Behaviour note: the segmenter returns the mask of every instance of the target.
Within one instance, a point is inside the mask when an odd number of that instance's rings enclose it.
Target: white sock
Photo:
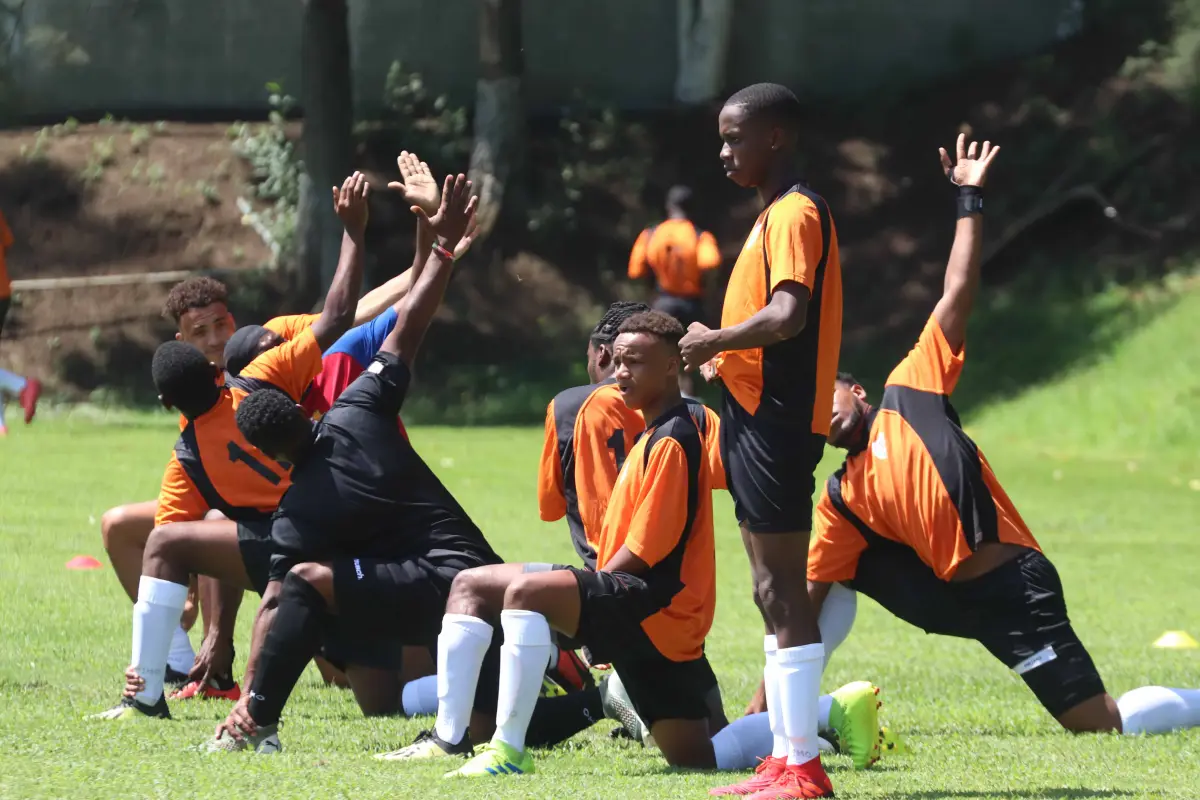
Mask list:
[[[437,678],[438,709],[435,730],[438,737],[450,744],[460,744],[468,729],[481,667],[491,641],[493,630],[492,626],[480,619],[466,615],[446,614],[438,639]]]
[[[831,587],[820,612],[818,622],[821,638],[825,653],[824,666],[827,666],[834,651],[848,637],[856,617],[857,592],[842,585],[834,583]]]
[[[24,377],[8,371],[0,369],[0,394],[9,394],[14,396],[18,395],[25,389],[27,382]]]
[[[189,673],[195,661],[195,654],[186,631],[181,626],[176,628],[173,634],[171,645],[167,660],[168,667],[178,672]]]
[[[773,743],[773,738],[768,713],[757,713],[735,720],[712,737],[717,768],[723,770],[741,770],[756,767],[759,761],[771,754]]]
[[[406,683],[402,690],[402,705],[405,716],[411,717],[436,714],[438,710],[438,680],[436,675],[430,675]]]
[[[1145,686],[1126,693],[1116,701],[1122,720],[1123,733],[1127,735],[1167,733],[1176,730],[1200,726],[1200,690],[1177,689],[1154,686]]]
[[[779,674],[777,662],[777,636],[768,634],[764,639],[764,647],[766,662],[764,669],[764,682],[770,729],[774,736],[773,746],[771,755],[777,758],[786,758],[788,747],[787,738],[783,723],[783,718],[781,706]]]
[[[821,674],[824,661],[824,649],[821,643],[778,649],[776,656],[777,667],[779,671],[780,703],[784,726],[788,740],[788,763],[795,765],[803,764],[819,756],[817,729],[817,709]]]
[[[831,695],[823,695],[818,698],[817,713],[817,727],[818,731],[830,731],[830,722],[829,722],[833,699]]]
[[[171,646],[173,631],[178,630],[189,590],[186,584],[178,584],[142,575],[139,584],[138,599],[134,606],[133,619],[133,643],[131,663],[145,683],[143,691],[136,695],[137,700],[150,705],[158,701],[163,692],[166,662]]]
[[[525,750],[525,735],[539,695],[544,675],[554,651],[550,628],[545,617],[537,612],[522,610],[504,610],[500,618],[505,639],[501,649],[500,680],[497,707],[497,727],[493,738],[504,742],[518,752]]]

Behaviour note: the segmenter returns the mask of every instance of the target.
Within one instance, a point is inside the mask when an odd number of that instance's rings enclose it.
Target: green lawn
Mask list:
[[[348,692],[324,689],[311,667],[286,712],[281,757],[200,755],[191,748],[209,734],[227,706],[214,703],[176,704],[174,722],[113,725],[82,720],[115,701],[129,653],[129,604],[109,571],[67,572],[63,563],[81,552],[103,558],[97,519],[109,505],[152,497],[174,434],[170,417],[80,410],[47,417],[0,442],[0,724],[1,797],[406,797],[422,792],[461,797],[701,797],[719,776],[670,773],[652,753],[605,736],[611,722],[538,759],[539,775],[501,782],[464,784],[441,782],[442,767],[383,764],[369,755],[408,741],[426,721],[363,720]],[[1185,629],[1200,638],[1197,521],[1200,516],[1200,295],[1193,292],[1086,367],[974,413],[967,423],[1062,574],[1075,624],[1114,694],[1148,683],[1200,687],[1200,651],[1155,650],[1150,644],[1165,630]],[[884,721],[903,733],[913,753],[858,774],[840,757],[827,760],[840,796],[905,798],[1196,797],[1200,791],[1200,732],[1143,739],[1063,735],[1017,680],[974,644],[926,637],[862,599],[855,632],[831,662],[825,688],[865,677],[883,686]],[[505,556],[511,559],[570,559],[566,527],[537,521],[533,481],[541,438],[537,430],[416,428],[412,439]],[[717,497],[720,601],[709,650],[731,712],[737,714],[759,680],[761,640],[728,496]],[[238,658],[244,658],[253,603],[244,604]]]

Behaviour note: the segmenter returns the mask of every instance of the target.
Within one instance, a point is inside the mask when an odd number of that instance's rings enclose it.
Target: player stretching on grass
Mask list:
[[[879,407],[869,405],[864,389],[849,374],[839,374],[829,443],[849,451],[845,464],[828,479],[818,505],[808,574],[813,602],[819,606],[833,583],[842,582],[872,598],[896,616],[929,632],[976,640],[1023,679],[1043,706],[1066,729],[1073,732],[1161,733],[1200,725],[1200,691],[1149,686],[1130,691],[1116,701],[1107,693],[1095,665],[1070,624],[1060,578],[999,483],[983,454],[962,428],[949,400],[964,366],[966,325],[980,280],[982,233],[982,187],[999,148],[965,142],[959,135],[955,163],[941,150],[943,169],[959,191],[956,233],[946,272],[944,292],[912,352],[890,373]]]
[[[239,376],[220,383],[221,370],[196,348],[181,342],[168,342],[156,350],[152,369],[163,406],[178,409],[187,420],[163,478],[156,517],[156,528],[147,541],[133,622],[133,658],[131,669],[145,682],[142,690],[102,716],[115,719],[133,715],[170,716],[162,693],[167,654],[185,604],[189,574],[222,576],[235,567],[237,592],[231,598],[226,586],[213,594],[226,602],[214,612],[208,637],[231,648],[232,630],[242,586],[250,582],[254,563],[269,558],[267,540],[270,518],[288,484],[290,467],[263,456],[239,434],[233,417],[237,406],[253,389],[265,384],[276,387],[298,401],[321,368],[321,352],[349,328],[354,309],[354,293],[361,279],[362,243],[367,221],[367,183],[358,172],[334,191],[336,208],[346,227],[340,261],[319,318],[293,339],[258,356]],[[216,542],[235,527],[241,558],[233,559]],[[190,563],[181,571],[165,554],[174,548],[191,554]],[[229,664],[232,652],[212,660]],[[215,510],[224,519],[204,519]],[[242,574],[243,560],[249,567]]]
[[[756,189],[764,206],[734,267],[726,292],[720,330],[693,323],[680,345],[688,367],[722,379],[724,401],[721,418],[722,459],[752,570],[756,598],[767,626],[765,682],[773,732],[786,749],[784,766],[774,760],[743,789],[770,789],[772,798],[828,797],[834,791],[818,757],[818,694],[824,659],[817,618],[806,595],[803,572],[812,517],[813,473],[823,454],[840,346],[842,306],[840,268],[836,231],[826,202],[798,178],[795,164],[800,108],[795,95],[778,84],[756,84],[733,94],[720,112],[721,158],[728,176],[740,186]]]
[[[237,327],[228,308],[228,290],[223,283],[206,276],[188,279],[174,286],[168,295],[163,313],[177,324],[176,340],[196,346],[212,364],[226,368],[225,349]],[[136,602],[146,541],[155,525],[158,500],[118,506],[105,512],[101,521],[102,538],[114,570],[131,601]],[[184,685],[179,696],[193,696],[199,688],[204,697],[222,696],[228,693],[204,680],[230,666],[211,663],[207,647],[197,662],[185,631],[194,619],[194,585],[184,626],[174,634],[167,669],[167,684]],[[336,343],[323,357],[321,372],[304,394],[304,407],[315,415],[327,410],[332,401],[374,354],[373,349],[366,356],[350,355],[354,339]],[[438,206],[438,188],[426,164],[406,150],[397,160],[404,182],[390,185],[401,191],[406,201],[432,211]],[[409,269],[359,299],[355,312],[355,326],[369,325],[386,308],[393,307],[409,289],[413,270]],[[273,318],[262,327],[284,339],[291,339],[318,318],[316,314]],[[318,661],[327,682],[333,676],[327,665]],[[216,680],[224,686],[233,686],[225,675]],[[181,415],[180,430],[186,428],[187,420]],[[206,582],[210,593],[216,585]],[[416,256],[423,264],[424,254]]]
[[[435,640],[452,579],[460,570],[500,561],[477,527],[397,429],[395,421],[409,386],[413,361],[450,279],[453,250],[470,224],[476,204],[464,175],[447,178],[440,209],[427,223],[439,240],[401,309],[398,321],[369,368],[352,383],[315,427],[283,392],[259,390],[245,400],[236,413],[239,430],[265,453],[294,462],[293,486],[284,497],[271,526],[269,582],[256,619],[247,679],[250,690],[218,730],[214,749],[236,750],[251,746],[259,754],[280,750],[276,726],[287,699],[330,623],[357,643],[387,642],[430,646]]]

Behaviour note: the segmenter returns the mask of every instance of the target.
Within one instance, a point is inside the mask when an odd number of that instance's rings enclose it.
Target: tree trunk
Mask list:
[[[471,157],[469,175],[480,198],[478,217],[479,227],[478,241],[490,235],[499,218],[510,182],[522,166],[521,132],[524,122],[524,111],[521,96],[521,79],[523,68],[521,37],[521,0],[482,0],[480,18],[480,77],[478,81],[474,123],[474,143]]]
[[[675,91],[677,101],[687,105],[703,105],[719,98],[724,86],[734,0],[678,0],[678,67]]]
[[[296,228],[299,292],[306,303],[318,302],[336,270],[343,229],[333,210],[330,187],[340,185],[351,169],[353,106],[347,0],[304,0],[301,49],[302,69],[299,101],[303,112],[302,156],[304,163]]]

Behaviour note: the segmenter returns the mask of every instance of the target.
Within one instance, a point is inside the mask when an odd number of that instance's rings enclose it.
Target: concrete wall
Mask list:
[[[276,79],[295,92],[298,82],[301,0],[27,0],[24,30],[58,29],[88,54],[87,65],[62,63],[29,35],[17,61],[27,114],[60,116],[87,111],[262,109],[265,103],[264,83]],[[883,84],[914,84],[940,75],[968,60],[998,59],[1035,52],[1053,41],[1064,0],[738,0],[729,72],[730,87],[763,80],[785,82],[803,96],[862,95]],[[670,105],[675,72],[677,0],[527,0],[523,3],[527,98],[533,108],[551,108],[569,101],[574,88],[627,109]],[[358,109],[366,114],[378,107],[388,66],[396,59],[422,72],[430,86],[464,104],[471,103],[477,63],[477,0],[350,0]]]

